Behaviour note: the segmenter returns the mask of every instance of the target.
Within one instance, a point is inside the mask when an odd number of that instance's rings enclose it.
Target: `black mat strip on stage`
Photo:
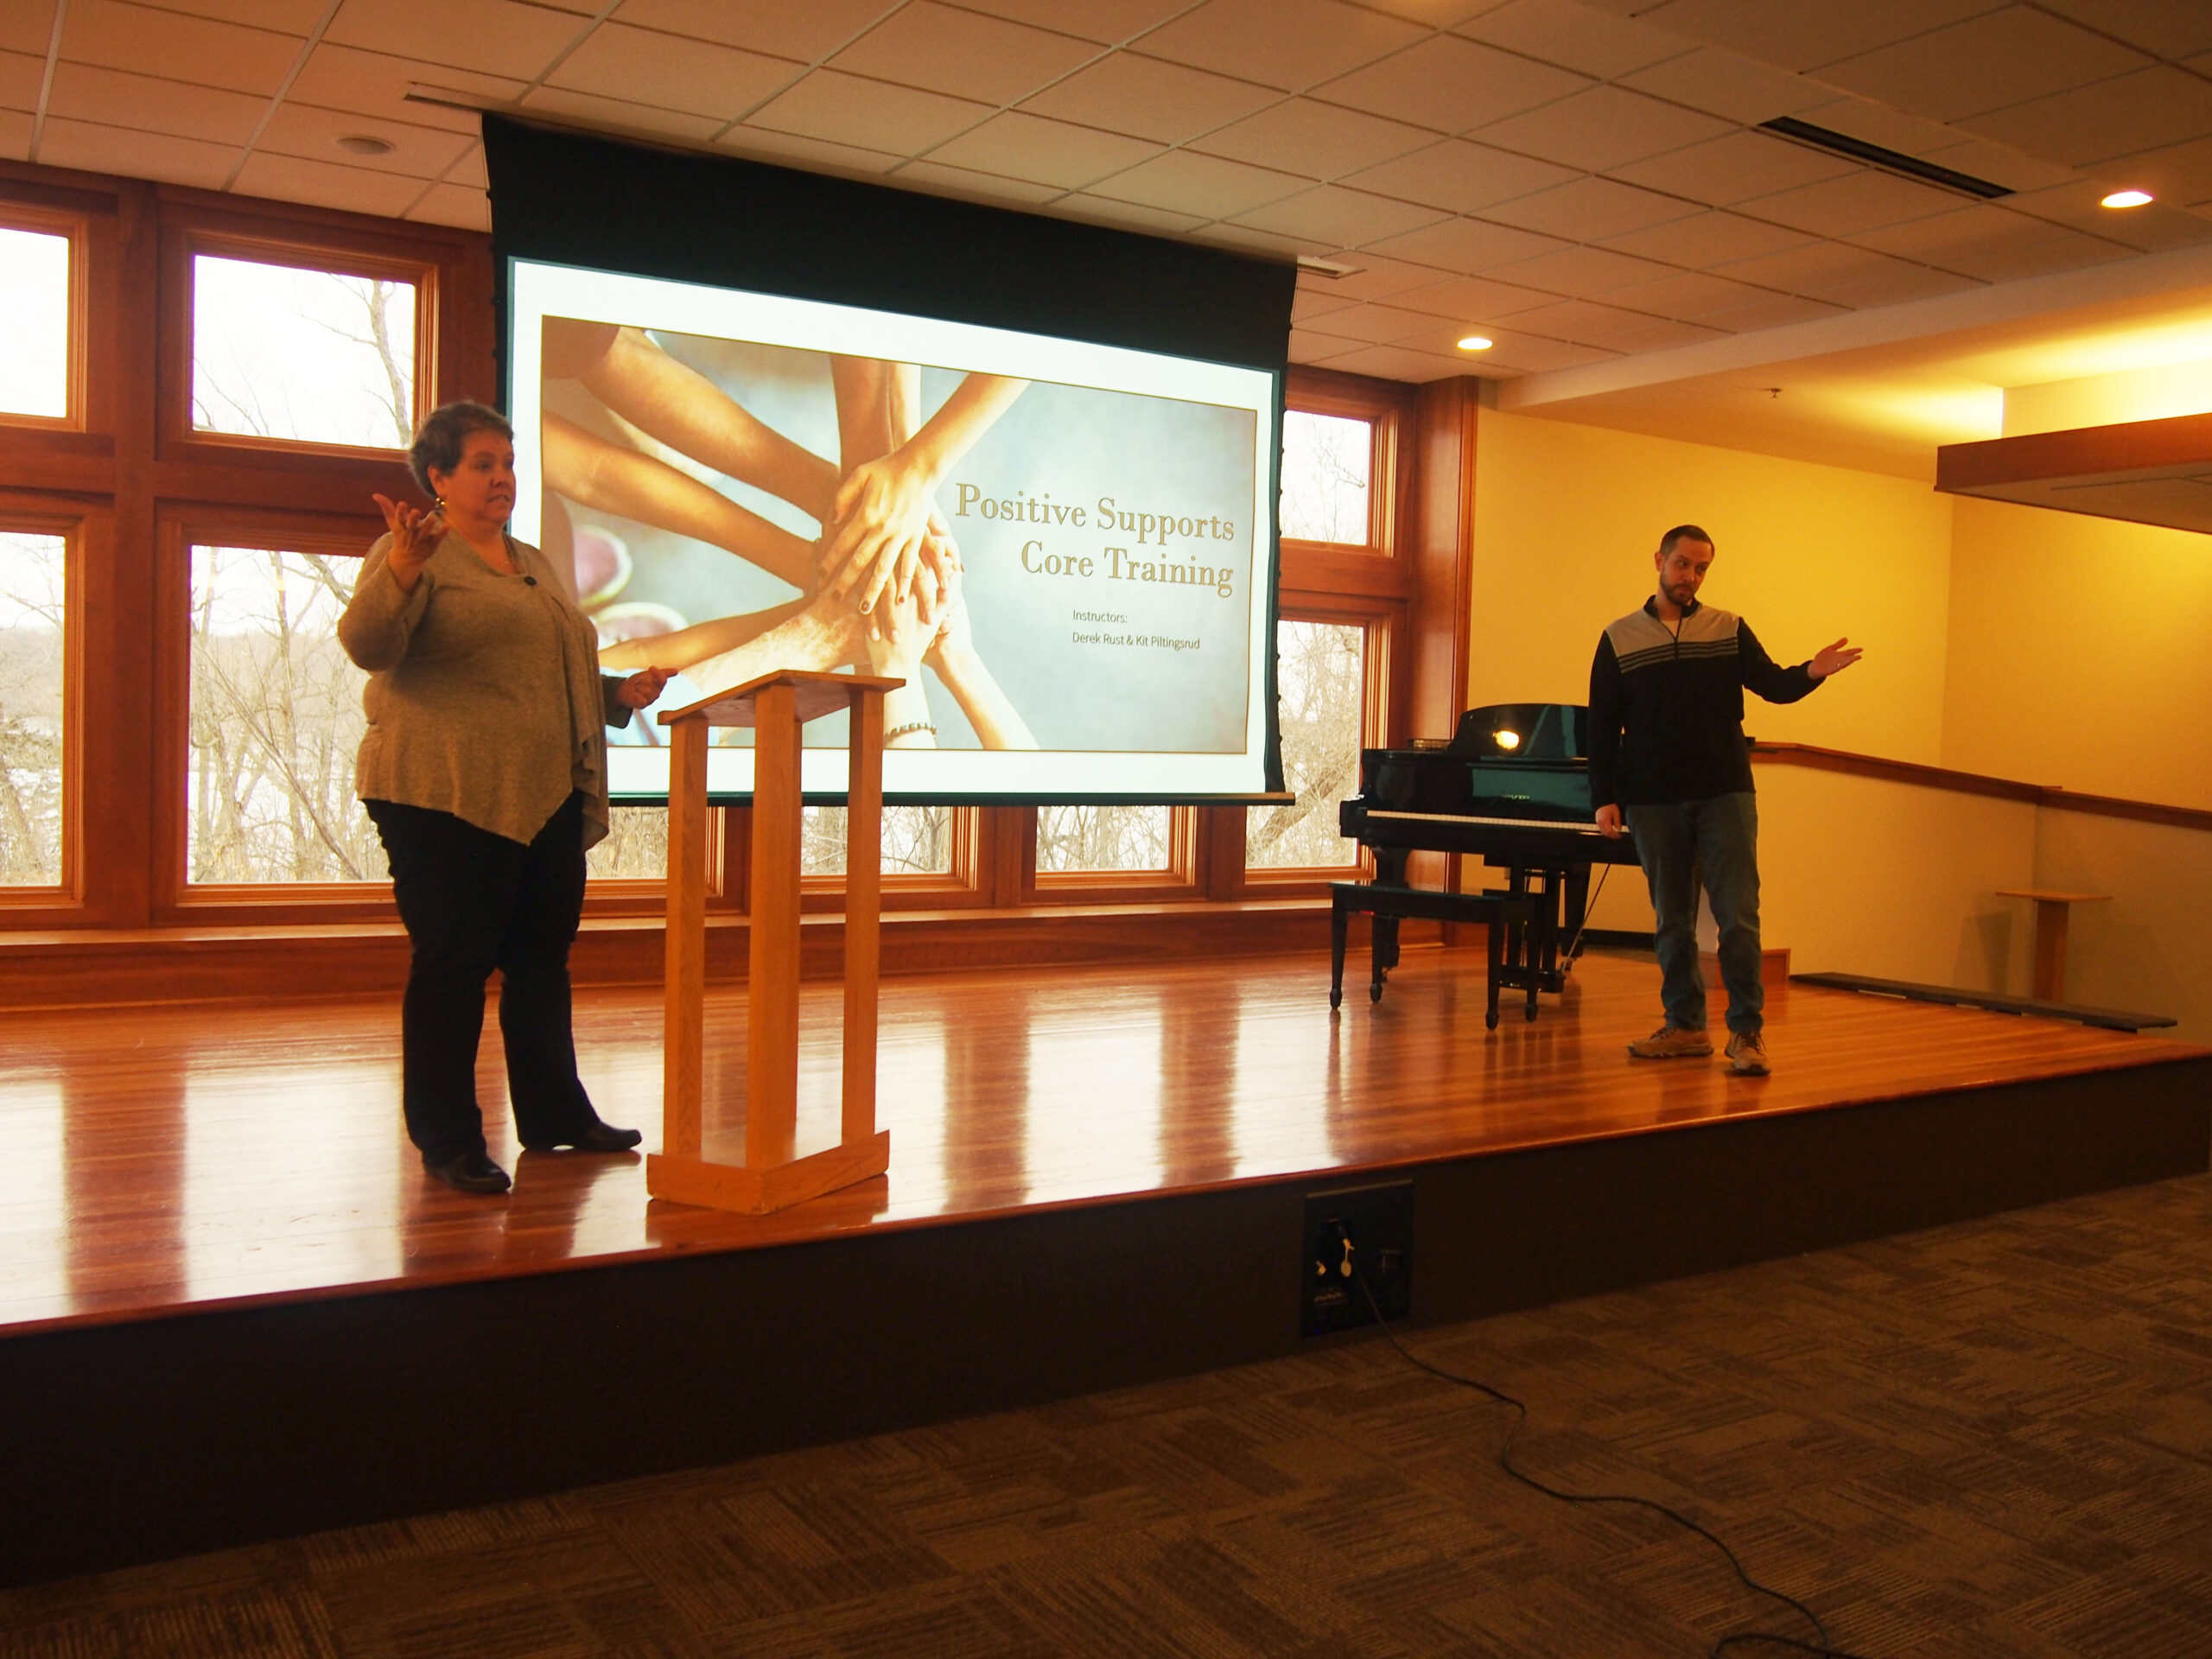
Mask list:
[[[772,1247],[431,1287],[275,1302],[0,1338],[0,1420],[10,1424],[3,1580],[23,1584],[340,1526],[521,1497],[1258,1361],[1296,1349],[1306,1196],[1387,1175],[1414,1185],[1414,1317],[1418,1324],[1464,1319],[2203,1170],[2212,1152],[2212,1058],[1739,1120],[1384,1170],[1370,1168],[868,1232]]]
[[[1901,982],[1842,973],[1817,972],[1790,975],[1791,981],[1813,986],[2009,1014],[2058,1019],[2101,1028],[2130,1032],[2175,1027],[2179,1022],[2172,1016],[2138,1013],[1909,982]]]

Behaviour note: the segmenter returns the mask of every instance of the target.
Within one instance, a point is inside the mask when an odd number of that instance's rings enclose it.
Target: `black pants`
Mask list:
[[[504,977],[499,1009],[511,1095],[519,1138],[525,1147],[559,1145],[598,1121],[576,1071],[567,957],[580,920],[586,878],[581,794],[573,794],[526,847],[444,812],[376,799],[363,803],[380,834],[392,872],[397,903],[412,948],[403,1011],[404,1104],[408,1134],[429,1160],[440,1161],[486,1147],[474,1080],[487,979],[495,965]]]

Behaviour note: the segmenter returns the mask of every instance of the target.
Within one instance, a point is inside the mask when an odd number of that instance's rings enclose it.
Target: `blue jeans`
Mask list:
[[[1718,926],[1718,953],[1722,982],[1728,994],[1727,1026],[1736,1034],[1756,1033],[1762,1029],[1764,995],[1756,854],[1757,819],[1755,796],[1747,791],[1680,804],[1627,806],[1624,813],[1649,887],[1655,912],[1656,952],[1662,971],[1662,1003],[1668,1024],[1684,1029],[1703,1029],[1707,1023],[1706,991],[1696,939],[1698,887],[1703,883]]]

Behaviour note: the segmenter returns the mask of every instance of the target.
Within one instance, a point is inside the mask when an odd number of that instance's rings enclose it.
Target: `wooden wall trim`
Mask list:
[[[1755,760],[1804,766],[1948,791],[2014,800],[2049,809],[2154,823],[2200,830],[2212,830],[2212,811],[2075,791],[2058,786],[2037,785],[1798,743],[1762,741],[1752,746]]]
[[[2068,429],[1938,447],[1937,491],[1958,492],[2005,484],[2203,463],[2212,460],[2212,414],[2199,414]]]

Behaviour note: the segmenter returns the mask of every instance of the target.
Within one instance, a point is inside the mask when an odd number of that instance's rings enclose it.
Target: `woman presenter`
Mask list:
[[[412,954],[403,1010],[404,1105],[407,1129],[429,1173],[465,1192],[503,1193],[511,1179],[488,1154],[474,1071],[490,969],[502,971],[499,1020],[518,1136],[525,1149],[614,1153],[637,1146],[640,1134],[601,1123],[576,1073],[567,963],[586,887],[585,849],[607,832],[605,728],[656,700],[667,677],[655,666],[613,681],[598,673],[595,632],[537,551],[506,534],[517,491],[512,427],[490,408],[456,402],[426,418],[408,457],[414,477],[438,504],[429,512],[377,495],[389,532],[372,546],[337,632],[344,650],[369,676],[356,788],[383,841]]]

